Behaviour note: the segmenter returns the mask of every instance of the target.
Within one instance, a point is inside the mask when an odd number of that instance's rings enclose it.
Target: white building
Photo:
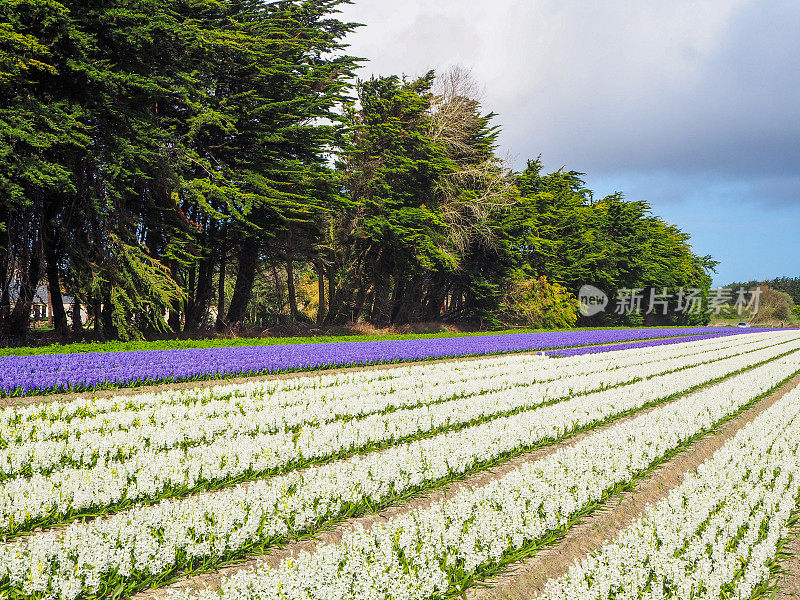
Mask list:
[[[48,286],[45,283],[37,287],[32,303],[31,310],[31,319],[34,325],[44,326],[45,325],[53,325],[53,310]],[[70,296],[62,295],[62,300],[68,323],[71,327],[73,323],[73,311],[75,302],[75,298]],[[10,292],[12,311],[18,297],[18,290],[13,288]],[[88,317],[85,307],[81,307],[81,322],[85,323]]]

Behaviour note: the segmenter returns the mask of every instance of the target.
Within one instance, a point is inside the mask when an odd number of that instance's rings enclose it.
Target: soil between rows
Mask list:
[[[81,399],[108,398],[118,396],[131,396],[175,390],[200,389],[246,383],[301,378],[359,372],[387,370],[411,366],[430,365],[463,361],[485,360],[502,356],[493,354],[430,360],[388,363],[351,367],[347,367],[302,371],[295,371],[253,376],[209,379],[167,383],[145,386],[113,388],[75,392],[0,398],[0,409],[8,407],[60,402],[65,403]],[[513,355],[537,355],[541,350],[516,353]]]
[[[507,464],[513,465],[502,473],[503,475],[517,465],[546,456],[549,451],[539,456],[537,452],[542,452],[552,448],[556,449],[567,446],[571,443],[581,439],[590,433],[600,431],[615,424],[620,423],[645,413],[657,407],[651,407],[646,409],[639,410],[636,414],[628,417],[619,417],[599,428],[595,428],[590,431],[577,434],[567,435],[559,444],[525,454],[525,456],[535,457],[525,459],[518,457],[509,458],[502,462],[499,466],[492,469],[484,469],[480,473],[476,472],[472,475],[468,475],[468,478],[472,476],[478,477],[483,473],[488,473]],[[23,539],[28,536],[44,533],[58,533],[68,528],[73,521],[38,526],[21,534],[17,539]],[[174,498],[181,499],[207,494],[215,494],[231,489],[227,485],[217,489],[193,492]],[[411,495],[412,498],[422,497],[439,490],[445,489],[445,485],[440,485]],[[98,516],[96,520],[104,520],[112,518],[116,515],[128,509],[127,507],[122,509],[109,512]],[[389,450],[390,448],[370,450],[368,454],[380,454]],[[351,457],[335,460],[349,460],[363,456],[364,452],[359,452]],[[308,467],[291,469],[292,472],[303,473]],[[82,522],[89,522],[95,519],[87,516]],[[12,541],[0,535],[0,542]],[[259,480],[254,480],[240,484],[246,486]],[[471,357],[472,361],[483,357]],[[437,362],[451,362],[449,359]],[[707,385],[700,387],[709,387],[716,384]],[[657,376],[667,375],[669,373],[663,373]],[[668,403],[662,403],[658,406],[662,406]],[[408,505],[404,504],[401,508]]]
[[[779,566],[782,572],[773,577],[771,581],[775,586],[775,594],[767,597],[771,600],[794,600],[800,598],[800,523],[792,529],[791,534],[793,537],[784,549],[784,552],[788,553],[789,557],[785,558],[779,562]]]
[[[604,506],[571,529],[562,541],[541,551],[533,558],[517,564],[509,574],[489,583],[490,587],[469,590],[467,597],[473,600],[508,598],[529,598],[550,578],[563,574],[572,563],[613,536],[637,517],[648,503],[657,502],[682,481],[684,472],[694,468],[709,457],[739,430],[800,382],[800,374],[780,389],[708,434],[662,465],[637,485],[635,492],[627,492],[610,499]],[[369,529],[373,524],[416,509],[425,508],[435,501],[449,499],[461,491],[485,485],[526,463],[541,459],[563,448],[571,446],[593,434],[624,423],[667,404],[666,403],[567,438],[560,442],[514,458],[494,467],[429,492],[420,494],[401,505],[391,507],[376,513],[350,519],[311,538],[287,544],[284,548],[271,551],[204,574],[190,576],[158,589],[145,590],[132,596],[132,600],[163,600],[171,589],[201,589],[217,590],[223,578],[240,570],[266,565],[277,566],[285,559],[304,551],[313,553],[318,544],[336,544],[346,532],[358,526]]]

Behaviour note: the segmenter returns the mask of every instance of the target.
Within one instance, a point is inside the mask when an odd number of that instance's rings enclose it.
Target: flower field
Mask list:
[[[770,399],[800,373],[800,332],[750,331],[745,334],[686,330],[602,331],[588,345],[619,341],[618,345],[547,354],[515,354],[507,347],[500,356],[335,373],[11,407],[0,410],[0,598],[118,598],[231,599],[445,599],[475,593],[476,585],[560,542],[560,535],[622,493],[635,493],[637,482],[731,421],[739,432],[626,527],[529,597],[553,599],[624,598],[749,598],[765,590],[796,517],[800,491],[800,388],[792,388],[776,402]],[[187,577],[226,567],[211,586],[193,585]],[[307,543],[303,552],[290,552],[295,545],[334,527],[335,541]],[[392,506],[393,512],[365,527],[360,520]],[[579,345],[565,338],[540,342],[550,348]],[[280,561],[269,558],[280,547],[291,553]]]
[[[662,338],[684,341],[696,336],[741,334],[740,330],[732,331],[728,328],[696,327],[692,328],[632,329],[600,330],[476,336],[429,339],[289,345],[111,352],[0,357],[0,396],[15,396],[62,391],[123,387],[157,383],[222,378],[292,371],[469,356],[588,346]]]

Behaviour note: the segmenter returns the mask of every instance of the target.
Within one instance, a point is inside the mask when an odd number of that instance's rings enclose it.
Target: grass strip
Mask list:
[[[52,354],[76,354],[96,352],[107,352],[215,348],[253,346],[294,345],[324,343],[339,343],[388,340],[388,341],[472,337],[526,333],[548,333],[560,331],[595,331],[596,327],[563,329],[545,329],[525,328],[472,332],[441,332],[414,334],[338,334],[280,337],[236,338],[210,338],[195,340],[174,340],[83,342],[64,344],[56,343],[40,346],[25,346],[0,348],[0,356],[22,356]],[[671,326],[670,329],[691,329],[696,326]],[[625,330],[631,327],[602,327],[608,330]]]

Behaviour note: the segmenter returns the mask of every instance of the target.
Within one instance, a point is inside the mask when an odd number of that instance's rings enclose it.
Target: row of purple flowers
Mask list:
[[[743,333],[751,333],[765,331],[771,331],[768,329],[749,328],[745,330],[730,330],[707,334],[688,335],[663,339],[636,341],[597,346],[565,348],[563,349],[544,352],[544,354],[554,357],[567,357],[608,352],[622,350],[648,347],[695,341],[702,339],[740,335]]]
[[[724,328],[697,327],[691,328],[625,329],[530,333],[402,340],[238,347],[23,356],[0,357],[0,395],[15,396],[64,391],[81,391],[102,388],[254,375],[282,372],[467,356],[566,348],[655,338],[711,335],[724,332]]]

